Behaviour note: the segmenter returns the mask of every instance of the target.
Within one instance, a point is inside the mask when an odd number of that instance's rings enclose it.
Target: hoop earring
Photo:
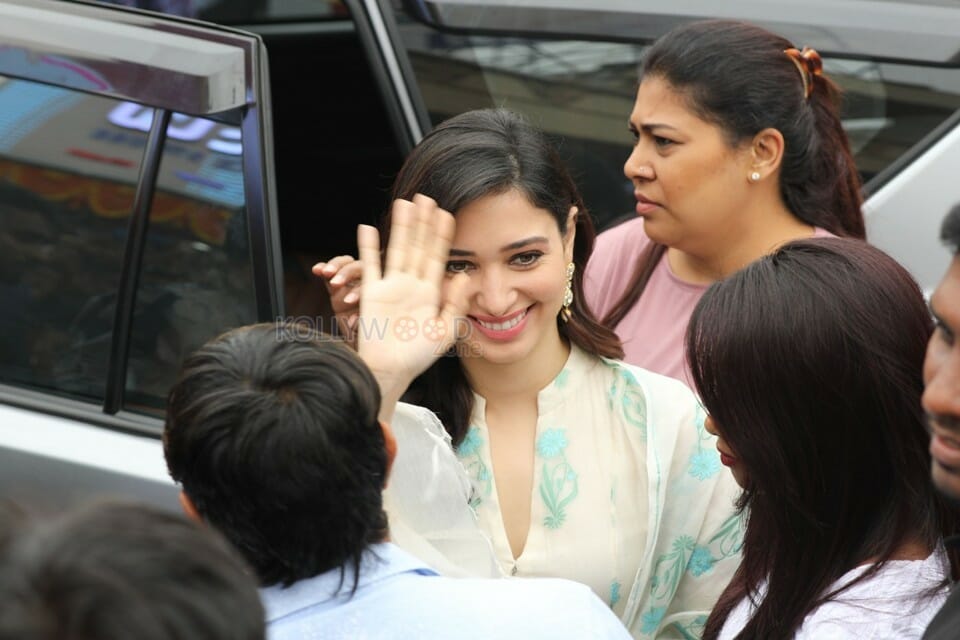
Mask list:
[[[575,270],[575,263],[569,262],[566,268],[566,286],[563,299],[563,307],[560,312],[560,317],[564,322],[568,322],[572,315],[570,308],[573,301],[572,281]]]

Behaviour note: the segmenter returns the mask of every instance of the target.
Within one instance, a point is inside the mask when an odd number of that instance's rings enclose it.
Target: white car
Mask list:
[[[706,16],[748,19],[822,52],[827,70],[847,91],[844,120],[866,181],[868,238],[907,266],[926,290],[932,289],[950,258],[937,239],[940,218],[960,197],[960,6],[953,1],[847,0],[687,2],[682,7],[646,0],[482,0],[196,1],[193,19],[101,4],[52,0],[0,0],[0,303],[0,482],[5,496],[38,508],[54,508],[94,494],[126,495],[176,509],[176,490],[166,473],[159,437],[165,396],[186,353],[229,327],[284,317],[306,317],[317,327],[331,329],[329,302],[308,269],[313,262],[353,250],[356,223],[375,221],[385,208],[389,182],[412,145],[442,119],[475,107],[506,106],[522,112],[558,139],[601,229],[614,224],[633,210],[631,187],[620,171],[631,141],[625,124],[634,97],[639,59],[652,40],[680,22]]]

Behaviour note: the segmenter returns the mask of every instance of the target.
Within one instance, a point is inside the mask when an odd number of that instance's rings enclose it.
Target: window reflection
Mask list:
[[[127,234],[153,109],[142,106],[20,80],[0,79],[0,296],[6,307],[0,318],[0,381],[97,401],[103,398]],[[151,210],[144,257],[136,296],[126,383],[128,408],[158,413],[185,355],[225,329],[257,320],[250,264],[241,159],[243,147],[238,127],[231,123],[176,115],[169,127]]]
[[[345,18],[349,14],[342,0],[100,0],[113,4],[143,9],[173,15],[194,18],[217,23],[236,24],[320,18],[325,19]]]

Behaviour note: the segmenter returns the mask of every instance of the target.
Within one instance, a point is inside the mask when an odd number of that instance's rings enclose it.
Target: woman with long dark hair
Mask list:
[[[742,563],[707,620],[705,639],[834,638],[917,638],[945,599],[952,566],[940,541],[957,530],[957,517],[931,485],[929,443],[920,399],[923,388],[921,371],[932,322],[920,290],[907,271],[880,250],[854,239],[823,238],[791,242],[708,289],[693,312],[686,341],[692,375],[708,414],[707,428],[719,436],[718,449],[744,491],[738,503],[747,520]]]
[[[585,286],[588,304],[605,325],[615,329],[624,344],[626,362],[690,382],[683,355],[683,337],[692,309],[710,284],[738,270],[788,240],[817,236],[865,237],[860,182],[839,116],[839,90],[822,71],[822,61],[816,51],[798,48],[783,37],[747,23],[715,20],[683,25],[660,38],[645,55],[641,80],[628,125],[636,142],[623,170],[634,186],[637,218],[601,234],[587,271]]]
[[[405,366],[420,339],[425,350],[458,339],[442,357],[427,351],[433,363],[410,387],[405,400],[433,411],[449,435],[472,489],[469,498],[504,575],[565,577],[587,584],[612,607],[637,639],[663,634],[695,634],[737,565],[741,527],[733,508],[736,485],[722,470],[712,437],[703,429],[703,414],[693,393],[681,382],[622,363],[616,335],[599,325],[582,302],[582,272],[592,247],[593,231],[586,208],[558,154],[541,131],[507,110],[477,110],[454,117],[434,129],[412,151],[399,174],[392,194],[396,203],[421,203],[425,195],[453,215],[452,242],[442,260],[425,261],[424,274],[437,273],[436,287],[463,293],[463,316],[455,323],[421,319],[407,298],[380,284],[375,313],[369,273],[364,274],[358,330],[362,355],[375,372]],[[432,246],[443,233],[409,216],[390,220],[385,279],[408,250],[393,246]],[[420,516],[403,509],[388,509],[390,519],[417,528]],[[361,243],[361,256],[365,269],[378,252]],[[394,466],[429,466],[430,455]],[[399,422],[408,421],[409,408],[398,410]],[[427,482],[424,495],[434,495],[436,483]],[[436,512],[433,498],[416,497]],[[387,493],[404,492],[392,479]],[[399,451],[411,451],[400,434]]]

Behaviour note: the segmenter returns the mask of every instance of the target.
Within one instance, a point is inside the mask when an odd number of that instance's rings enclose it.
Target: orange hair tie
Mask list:
[[[813,89],[813,84],[814,76],[818,76],[822,75],[823,65],[821,57],[816,50],[805,46],[802,51],[795,48],[789,48],[784,50],[784,52],[794,64],[800,73],[804,91],[805,98],[809,99]]]

